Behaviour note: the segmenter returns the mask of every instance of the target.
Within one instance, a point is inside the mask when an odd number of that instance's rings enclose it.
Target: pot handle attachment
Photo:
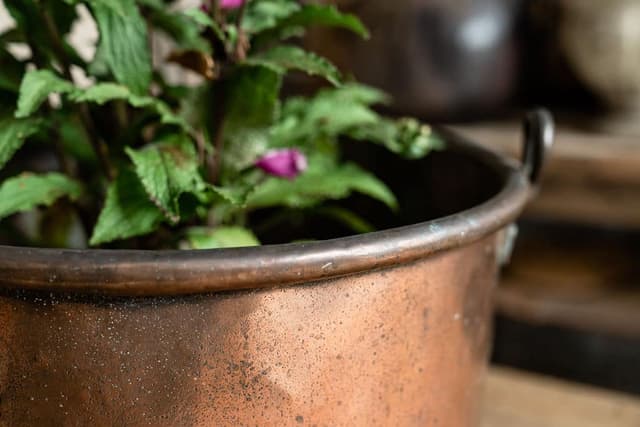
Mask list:
[[[540,174],[545,161],[546,154],[553,144],[554,136],[554,122],[551,113],[545,109],[536,109],[527,114],[523,123],[524,143],[522,158],[523,169],[532,185],[537,185],[540,178]]]

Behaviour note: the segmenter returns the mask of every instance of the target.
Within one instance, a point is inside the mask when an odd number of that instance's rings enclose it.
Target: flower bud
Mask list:
[[[256,161],[255,165],[266,173],[274,176],[291,179],[295,178],[307,168],[307,160],[303,153],[296,149],[283,149],[279,150],[273,150],[268,152]]]
[[[239,8],[243,4],[245,0],[220,0],[219,5],[221,9],[235,9]]]

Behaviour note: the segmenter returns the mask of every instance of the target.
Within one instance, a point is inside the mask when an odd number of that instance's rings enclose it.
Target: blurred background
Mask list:
[[[540,193],[519,222],[519,236],[497,292],[493,364],[518,370],[502,370],[498,380],[492,380],[492,410],[499,412],[500,406],[523,404],[520,414],[495,413],[487,425],[640,426],[640,409],[630,414],[629,407],[639,409],[640,395],[640,0],[337,0],[338,7],[360,15],[373,33],[370,41],[363,41],[341,31],[314,31],[306,42],[310,48],[333,59],[341,69],[364,82],[381,87],[394,96],[392,114],[417,116],[430,123],[451,126],[471,139],[513,156],[519,156],[521,132],[520,119],[528,109],[542,105],[552,111],[557,123],[556,143],[548,160]],[[96,29],[88,25],[76,31],[77,44],[94,45]],[[567,406],[573,415],[556,416],[555,423],[535,422],[535,415],[558,411]],[[521,371],[559,378],[561,382],[524,375]],[[558,401],[556,406],[546,406],[539,394]],[[0,10],[0,30],[8,25],[5,11]],[[586,396],[586,400],[571,401],[571,396]],[[526,425],[522,413],[534,418]]]

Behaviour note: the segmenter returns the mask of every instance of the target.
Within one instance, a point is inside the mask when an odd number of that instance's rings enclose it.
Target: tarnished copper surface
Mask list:
[[[547,113],[530,115],[524,168],[450,136],[449,150],[459,150],[500,180],[494,196],[471,209],[425,223],[352,237],[312,243],[211,251],[85,251],[0,247],[0,426],[395,426],[442,426],[465,427],[474,425],[479,383],[484,369],[489,341],[490,291],[495,282],[501,242],[499,231],[515,218],[532,192],[531,180],[539,169],[550,124]]]
[[[45,294],[0,296],[0,425],[7,426],[242,426],[469,426],[475,417],[478,384],[484,370],[488,341],[490,289],[495,281],[495,237],[399,267],[298,286],[217,294],[139,299],[85,299]]]

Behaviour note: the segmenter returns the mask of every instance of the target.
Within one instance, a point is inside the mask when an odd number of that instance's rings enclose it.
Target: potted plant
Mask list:
[[[473,422],[479,381],[486,362],[491,289],[502,254],[505,227],[516,217],[531,193],[551,131],[549,115],[540,111],[529,116],[523,168],[444,131],[438,136],[414,119],[388,119],[375,112],[372,105],[388,101],[382,92],[348,81],[326,60],[289,42],[311,25],[338,26],[362,36],[368,34],[358,19],[327,5],[287,0],[217,0],[185,11],[156,0],[4,1],[17,26],[1,35],[0,208],[4,246],[0,247],[0,425],[35,425],[467,425]],[[194,85],[171,85],[161,67],[152,67],[149,37],[151,30],[168,35],[174,45],[166,61],[191,72]],[[95,56],[88,62],[67,41],[78,12],[92,15],[100,35]],[[294,69],[324,79],[331,85],[310,96],[280,96],[284,75]],[[19,60],[5,48],[13,42],[27,43],[31,54]],[[344,234],[348,227],[357,235],[326,239]],[[424,156],[445,142],[446,149]],[[371,222],[387,230],[373,232]]]

